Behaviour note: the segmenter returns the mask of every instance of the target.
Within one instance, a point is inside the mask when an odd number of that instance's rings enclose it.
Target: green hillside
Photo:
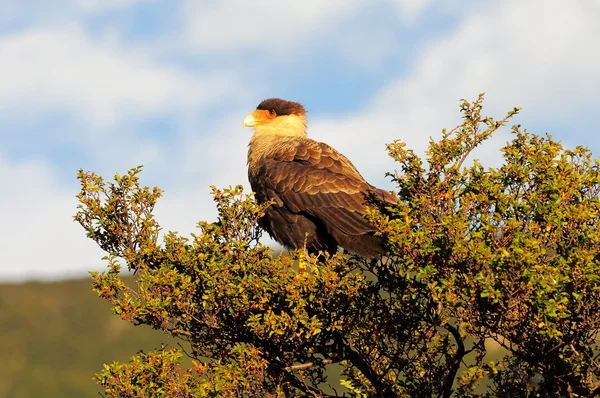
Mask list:
[[[90,279],[49,283],[0,284],[0,397],[30,398],[49,397],[97,397],[100,390],[92,378],[95,373],[101,370],[103,363],[126,359],[141,349],[148,350],[173,341],[160,333],[146,327],[135,327],[112,314],[109,305],[90,290]]]

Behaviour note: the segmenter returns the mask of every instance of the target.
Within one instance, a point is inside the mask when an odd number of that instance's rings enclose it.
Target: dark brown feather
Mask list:
[[[300,114],[304,115],[306,112],[302,104],[277,98],[271,98],[263,100],[257,107],[257,110],[261,110],[274,111],[278,115],[283,115]]]
[[[349,160],[329,146],[307,138],[291,137],[281,137],[273,142],[273,148],[260,158],[252,160],[257,164],[250,164],[249,180],[259,202],[275,199],[277,204],[269,208],[260,222],[263,227],[274,239],[289,248],[300,248],[305,247],[312,252],[321,250],[334,253],[340,245],[348,251],[366,256],[372,256],[385,253],[381,238],[374,236],[376,228],[365,219],[366,206],[369,195],[374,195],[389,203],[394,203],[397,199],[388,192],[376,188],[366,182]]]

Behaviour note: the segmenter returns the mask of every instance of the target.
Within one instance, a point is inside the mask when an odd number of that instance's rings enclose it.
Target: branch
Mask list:
[[[180,335],[188,337],[192,337],[192,333],[182,329],[176,328],[174,329],[167,329],[165,330],[175,335]]]
[[[289,366],[284,368],[284,370],[288,371],[301,370],[310,368],[316,365],[325,365],[332,364],[334,360],[328,359],[324,359],[322,360],[294,365]]]
[[[397,396],[389,387],[383,383],[380,376],[374,371],[369,363],[358,353],[344,341],[341,335],[337,334],[335,336],[336,341],[342,349],[342,356],[349,360],[369,381],[376,390],[380,397],[391,398],[396,398]]]
[[[449,372],[444,382],[442,389],[443,394],[442,397],[445,398],[450,398],[453,392],[452,388],[454,381],[462,360],[465,355],[465,347],[461,336],[459,332],[456,328],[449,324],[445,324],[443,327],[447,329],[453,336],[456,342],[457,346],[457,351],[452,361],[449,365]]]

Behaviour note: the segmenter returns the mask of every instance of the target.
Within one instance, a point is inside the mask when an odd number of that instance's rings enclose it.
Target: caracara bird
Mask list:
[[[334,254],[340,246],[349,252],[368,257],[384,254],[385,250],[382,238],[375,235],[376,228],[365,219],[366,208],[373,199],[390,204],[397,202],[395,196],[368,183],[347,158],[327,144],[315,141],[307,137],[306,111],[300,103],[273,98],[262,101],[255,110],[244,119],[244,127],[254,127],[254,134],[250,140],[248,155],[248,169],[249,181],[259,204],[272,200],[276,203],[267,209],[259,224],[275,240],[288,249],[306,248],[309,253],[323,251]]]

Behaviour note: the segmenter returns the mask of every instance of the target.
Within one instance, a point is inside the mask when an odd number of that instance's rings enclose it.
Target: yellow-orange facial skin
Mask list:
[[[306,129],[307,125],[304,113],[283,115],[279,115],[271,109],[267,110],[258,109],[246,117],[243,123],[245,127],[252,127],[254,133],[251,140],[253,142],[276,139],[285,136],[306,137]]]
[[[255,110],[255,111],[246,116],[243,123],[244,127],[253,127],[257,126],[264,125],[271,122],[277,115],[275,113],[268,110]]]

